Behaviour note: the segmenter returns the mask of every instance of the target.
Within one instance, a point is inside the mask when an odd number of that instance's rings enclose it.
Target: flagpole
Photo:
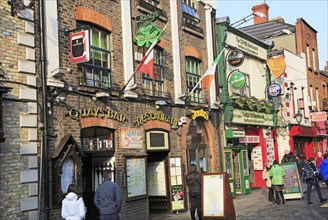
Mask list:
[[[134,71],[132,75],[131,75],[129,79],[122,89],[121,91],[123,92],[126,88],[127,86],[135,75],[138,70],[143,63],[147,58],[150,53],[158,42],[158,41],[165,30],[168,26],[169,22],[166,23],[166,24],[159,34],[155,40],[151,45],[140,62],[139,63],[137,67]]]
[[[189,97],[201,82],[206,75],[206,73],[204,74],[203,75],[191,91],[189,92],[186,101]],[[225,48],[224,47],[217,57],[213,62],[209,68],[208,68],[209,70],[211,66],[215,64],[214,63],[216,62],[216,59],[220,57],[223,52],[224,52]]]

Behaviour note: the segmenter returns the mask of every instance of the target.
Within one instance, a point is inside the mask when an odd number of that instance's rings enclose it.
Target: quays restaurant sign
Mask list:
[[[90,108],[71,109],[68,114],[70,118],[77,120],[81,118],[92,117],[99,117],[103,118],[106,117],[109,119],[117,120],[118,121],[124,123],[126,120],[126,115],[113,110],[101,107],[94,107],[92,108],[88,107]]]
[[[178,122],[176,119],[164,114],[165,113],[161,112],[157,111],[158,112],[148,112],[138,117],[137,118],[134,123],[136,126],[140,126],[147,122],[147,121],[152,120],[157,120],[171,124],[172,128],[177,129],[178,127]]]

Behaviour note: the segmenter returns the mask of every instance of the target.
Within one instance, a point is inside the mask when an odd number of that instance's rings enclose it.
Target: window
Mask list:
[[[109,150],[113,150],[114,148],[113,137],[114,131],[108,128],[102,127],[89,127],[81,130],[81,139],[82,147],[84,151],[92,151]]]
[[[164,90],[164,84],[163,65],[163,53],[161,50],[154,48],[154,66],[155,78],[155,82],[153,82],[152,78],[148,75],[147,74],[143,74],[143,85],[145,89],[145,94],[149,96],[161,97],[165,97]]]
[[[80,84],[86,86],[107,89],[111,88],[111,65],[110,58],[111,60],[110,47],[110,34],[102,30],[91,27],[90,30],[90,61],[86,63],[80,64],[78,65],[78,69]]]
[[[313,47],[312,52],[312,58],[314,71],[316,71],[316,59],[315,61],[316,57],[315,54],[315,50]]]
[[[323,84],[323,98],[327,98],[327,92],[326,85]]]
[[[188,94],[189,94],[199,81],[201,77],[200,65],[200,61],[190,57],[189,57],[187,58],[186,59],[186,70],[187,84]],[[189,100],[193,102],[202,102],[202,92],[201,83],[199,83],[190,96]]]
[[[183,15],[184,22],[195,26],[198,26],[200,20],[199,16],[197,12],[196,5],[196,0],[184,0],[182,6]]]
[[[307,60],[308,68],[311,68],[310,55],[310,49],[308,43],[306,46],[306,52]]]
[[[148,3],[157,7],[159,7],[160,1],[161,0],[142,0]]]
[[[316,95],[315,93],[316,97],[316,106],[318,111],[320,111],[319,104],[320,104],[319,97],[319,90],[320,89],[316,88]]]

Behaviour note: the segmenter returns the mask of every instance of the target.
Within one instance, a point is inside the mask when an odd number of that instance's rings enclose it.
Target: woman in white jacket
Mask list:
[[[65,198],[62,202],[61,216],[66,220],[80,220],[85,218],[85,207],[84,202],[82,197],[78,197],[77,192],[76,186],[74,184],[70,184],[68,188],[68,193]]]
[[[265,167],[262,173],[262,177],[265,182],[266,182],[266,186],[267,186],[269,191],[268,196],[269,203],[270,202],[274,202],[274,190],[273,190],[271,181],[270,174],[271,165],[267,162],[265,163]]]

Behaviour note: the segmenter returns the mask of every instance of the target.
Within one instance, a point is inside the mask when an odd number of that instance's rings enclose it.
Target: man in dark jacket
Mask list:
[[[94,201],[95,206],[97,207],[100,213],[100,220],[119,220],[119,213],[121,208],[122,198],[122,194],[120,188],[118,184],[114,182],[111,182],[111,171],[107,170],[106,169],[103,173],[103,177],[106,178],[104,182],[98,186],[95,194]]]
[[[306,182],[307,186],[307,204],[313,204],[311,201],[311,190],[313,185],[314,185],[321,203],[325,202],[328,199],[323,198],[319,184],[318,180],[316,176],[316,172],[317,172],[315,164],[313,163],[314,159],[315,158],[310,158],[307,163],[302,175]],[[309,169],[311,169],[313,173],[311,177],[309,179],[308,176],[305,171]]]
[[[323,178],[323,180],[327,186],[328,188],[328,154],[324,154],[324,158],[320,164],[320,172]]]
[[[197,173],[196,165],[192,164],[190,167],[190,170],[186,178],[186,183],[188,187],[189,195],[189,200],[191,204],[190,209],[191,219],[193,220],[197,219],[195,217],[195,212],[197,208],[197,213],[199,220],[203,219],[202,218],[201,213],[201,175],[198,171]]]

